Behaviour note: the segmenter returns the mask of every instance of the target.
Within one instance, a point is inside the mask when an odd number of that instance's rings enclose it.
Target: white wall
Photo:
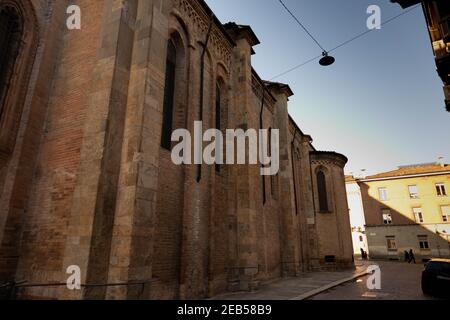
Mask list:
[[[346,184],[347,197],[349,208],[350,222],[352,230],[352,234],[353,248],[354,254],[359,256],[361,252],[360,250],[361,248],[368,252],[367,238],[365,232],[365,220],[361,194],[359,186],[356,182],[350,182]],[[360,236],[362,237],[363,241],[360,241]]]

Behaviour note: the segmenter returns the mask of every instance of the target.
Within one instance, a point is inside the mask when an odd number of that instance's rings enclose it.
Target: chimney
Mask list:
[[[439,157],[437,163],[437,164],[443,168],[445,167],[444,161],[444,157]]]

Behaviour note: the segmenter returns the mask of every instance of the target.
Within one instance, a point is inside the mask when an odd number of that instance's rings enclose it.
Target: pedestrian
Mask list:
[[[407,250],[405,250],[404,253],[404,261],[409,263],[410,261],[410,259],[409,254]]]
[[[412,249],[410,249],[409,254],[409,262],[415,261],[414,262],[415,265],[416,263],[416,262],[414,254]]]
[[[365,250],[364,252],[363,248],[360,248],[361,253],[361,257],[364,261],[365,259]]]

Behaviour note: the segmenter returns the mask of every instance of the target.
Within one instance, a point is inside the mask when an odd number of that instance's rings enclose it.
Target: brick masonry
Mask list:
[[[260,282],[284,276],[294,276],[305,270],[352,265],[352,245],[343,171],[347,158],[336,153],[315,151],[310,136],[304,134],[288,115],[288,98],[293,94],[287,85],[262,81],[251,65],[252,47],[260,43],[249,27],[214,21],[205,61],[203,128],[213,128],[215,123],[216,84],[221,90],[222,128],[260,128],[260,114],[263,128],[280,129],[280,172],[274,177],[261,177],[258,165],[223,165],[219,173],[214,166],[201,165],[201,180],[197,182],[199,166],[193,165],[176,166],[171,162],[170,152],[160,147],[165,79],[166,44],[171,38],[177,48],[177,63],[173,127],[193,130],[194,121],[199,120],[200,72],[201,55],[210,19],[210,10],[202,0],[127,0],[78,1],[8,0],[7,3],[20,4],[27,31],[36,26],[35,53],[31,50],[16,62],[29,66],[28,75],[17,80],[15,85],[27,88],[16,99],[20,120],[9,124],[15,129],[8,132],[13,145],[0,164],[0,281],[25,280],[31,283],[65,282],[68,276],[65,271],[69,265],[80,265],[83,284],[128,284],[123,286],[103,286],[74,291],[59,287],[38,287],[18,291],[21,298],[112,299],[184,299],[209,297],[226,291],[247,290],[257,287]],[[325,214],[318,211],[315,172],[320,166],[326,173],[331,211]],[[70,2],[79,5],[82,11],[82,29],[69,31],[65,25],[65,10]],[[325,263],[325,256],[335,256],[336,263]]]

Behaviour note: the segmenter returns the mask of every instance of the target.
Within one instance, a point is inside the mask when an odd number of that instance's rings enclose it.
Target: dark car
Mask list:
[[[450,259],[432,259],[425,264],[425,268],[422,273],[422,290],[424,294],[435,296],[441,296],[450,297]]]

